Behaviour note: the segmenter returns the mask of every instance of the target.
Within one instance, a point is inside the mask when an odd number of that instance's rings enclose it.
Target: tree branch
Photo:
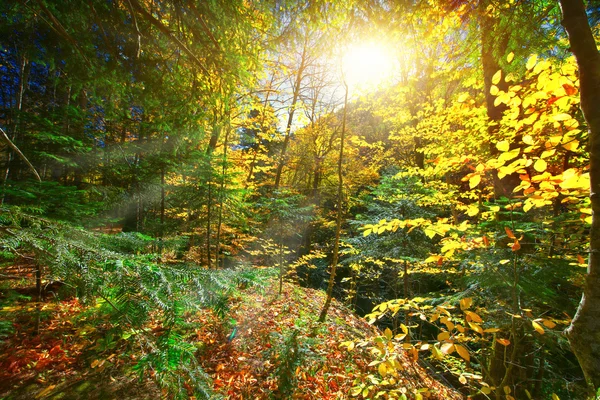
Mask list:
[[[11,140],[6,133],[1,127],[0,131],[3,137],[7,142],[10,147],[22,158],[29,167],[40,182],[42,181],[41,177],[40,176],[35,168],[32,164],[27,158],[20,150]]]
[[[190,49],[169,31],[169,29],[165,26],[158,20],[149,12],[141,6],[137,0],[129,0],[130,4],[147,20],[153,25],[168,38],[190,57],[195,64],[207,75],[209,75],[209,72],[203,64],[193,53]]]

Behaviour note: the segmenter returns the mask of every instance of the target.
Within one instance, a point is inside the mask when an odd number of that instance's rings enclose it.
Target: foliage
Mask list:
[[[45,270],[44,278],[48,280],[58,280],[75,289],[79,297],[99,307],[99,312],[106,314],[111,328],[102,345],[98,345],[100,355],[111,348],[111,337],[135,337],[136,341],[131,341],[143,355],[136,365],[136,369],[143,374],[151,372],[157,383],[173,394],[185,397],[182,386],[189,386],[196,395],[206,399],[210,397],[209,379],[197,362],[196,355],[197,348],[185,334],[188,315],[211,307],[223,316],[227,311],[227,300],[240,284],[246,286],[256,280],[255,275],[243,271],[229,270],[213,273],[184,264],[166,265],[156,264],[146,246],[145,253],[138,256],[122,250],[140,251],[139,243],[147,242],[148,238],[124,234],[121,245],[116,237],[110,238],[113,246],[99,247],[98,235],[60,223],[25,213],[16,208],[4,209],[1,213],[3,232],[0,243],[3,249],[18,254],[33,254]],[[146,327],[151,321],[154,329],[150,333]]]

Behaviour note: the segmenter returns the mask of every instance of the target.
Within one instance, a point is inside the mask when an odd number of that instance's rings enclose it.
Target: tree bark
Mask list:
[[[589,129],[590,177],[591,184],[590,191],[591,204],[593,213],[590,231],[590,250],[587,274],[585,279],[584,292],[575,316],[565,332],[584,373],[586,380],[594,389],[600,387],[600,196],[600,54],[589,25],[583,0],[560,0],[563,16],[562,24],[568,33],[571,49],[575,56],[579,67],[581,108]]]
[[[327,295],[325,303],[319,317],[319,322],[324,322],[326,318],[331,302],[333,293],[333,289],[335,282],[336,271],[339,257],[339,247],[343,209],[343,175],[342,170],[344,155],[344,145],[347,111],[348,89],[348,84],[344,81],[345,92],[343,113],[342,120],[342,125],[340,137],[340,147],[338,163],[338,181],[337,204],[337,214],[335,238],[330,276],[326,295]]]

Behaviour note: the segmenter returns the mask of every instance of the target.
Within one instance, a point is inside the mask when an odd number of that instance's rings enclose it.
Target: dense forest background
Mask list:
[[[550,0],[409,1],[175,0],[72,1],[26,0],[0,2],[0,125],[2,137],[0,152],[0,282],[6,307],[24,295],[10,290],[19,278],[14,265],[29,265],[36,287],[31,297],[42,300],[50,284],[98,310],[109,332],[130,332],[144,353],[135,370],[150,372],[169,393],[210,397],[210,381],[198,365],[183,329],[192,309],[210,307],[225,316],[231,291],[276,274],[279,294],[285,281],[327,291],[327,303],[312,316],[325,322],[332,295],[384,331],[378,338],[341,342],[346,350],[369,349],[371,372],[354,382],[350,396],[393,398],[427,396],[399,390],[397,351],[421,360],[446,383],[475,398],[515,399],[584,398],[600,385],[598,361],[576,349],[582,340],[594,355],[599,329],[575,329],[570,344],[563,332],[571,324],[585,287],[597,299],[592,280],[586,282],[593,206],[590,197],[590,158],[595,154],[592,112],[600,104],[586,99],[583,78],[600,76],[597,55],[581,57],[583,45],[599,37],[599,7],[576,0]],[[384,48],[385,59],[365,51],[348,63],[348,52],[358,48]],[[14,324],[0,322],[0,341],[16,333]],[[147,322],[160,321],[161,335],[142,334]],[[569,14],[581,18],[569,29]],[[577,44],[579,27],[588,40]]]

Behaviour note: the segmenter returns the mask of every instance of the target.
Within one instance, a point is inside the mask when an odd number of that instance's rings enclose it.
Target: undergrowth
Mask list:
[[[34,259],[38,280],[63,282],[84,304],[95,305],[91,312],[103,316],[97,320],[107,322],[108,330],[95,349],[100,355],[114,345],[110,342],[125,338],[131,351],[141,355],[134,369],[141,376],[150,376],[170,398],[188,398],[191,394],[197,398],[212,398],[210,377],[203,371],[197,360],[198,344],[189,332],[193,330],[193,315],[211,308],[221,317],[227,316],[229,300],[240,288],[261,284],[263,277],[260,271],[231,269],[218,271],[201,269],[197,265],[180,263],[164,265],[157,254],[149,253],[154,249],[149,238],[130,234],[120,237],[86,231],[66,223],[46,219],[14,207],[0,209],[0,250],[7,260],[14,256]],[[11,326],[2,323],[0,327],[0,341],[10,334]],[[181,246],[177,240],[172,240],[176,247]]]

